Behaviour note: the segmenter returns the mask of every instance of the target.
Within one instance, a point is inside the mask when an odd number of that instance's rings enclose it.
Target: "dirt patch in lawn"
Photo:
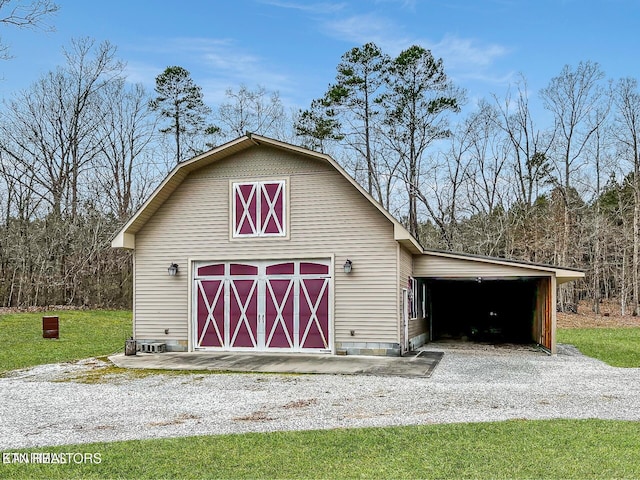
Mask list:
[[[640,316],[633,316],[629,313],[625,315],[621,315],[620,304],[612,301],[607,301],[600,304],[600,313],[596,314],[593,310],[591,302],[582,302],[578,305],[578,309],[577,313],[566,313],[558,312],[557,317],[557,328],[605,328],[628,327],[640,327]]]

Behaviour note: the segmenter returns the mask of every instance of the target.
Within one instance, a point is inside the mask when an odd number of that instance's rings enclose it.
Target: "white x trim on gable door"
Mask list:
[[[286,180],[256,182],[232,183],[232,230],[234,238],[251,237],[286,236],[286,211],[287,207],[286,186]]]
[[[231,262],[215,264],[199,262],[194,266],[193,339],[195,349],[304,351],[332,352],[332,331],[330,302],[331,290],[330,260],[287,260],[276,261]]]

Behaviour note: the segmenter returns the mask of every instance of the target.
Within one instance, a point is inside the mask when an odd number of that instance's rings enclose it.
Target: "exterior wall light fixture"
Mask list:
[[[177,274],[178,270],[178,264],[174,263],[173,263],[167,268],[169,276],[174,276]]]
[[[350,273],[352,270],[352,261],[348,259],[347,259],[343,266],[344,270],[344,273]]]

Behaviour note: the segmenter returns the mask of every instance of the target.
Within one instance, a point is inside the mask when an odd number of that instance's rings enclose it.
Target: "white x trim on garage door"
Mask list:
[[[231,262],[219,263],[199,262],[194,265],[194,309],[194,349],[307,351],[332,352],[330,310],[331,282],[329,260],[287,260],[289,261]]]

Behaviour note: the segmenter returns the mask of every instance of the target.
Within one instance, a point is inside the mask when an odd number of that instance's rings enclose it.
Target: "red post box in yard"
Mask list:
[[[52,338],[59,339],[59,316],[43,316],[43,338]]]

